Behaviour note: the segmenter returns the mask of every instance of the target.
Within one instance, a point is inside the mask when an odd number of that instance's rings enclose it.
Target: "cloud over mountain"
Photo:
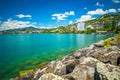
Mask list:
[[[23,28],[33,26],[31,27],[35,27],[35,23],[32,23],[28,21],[21,21],[10,19],[9,19],[6,21],[1,23],[0,28],[0,30],[4,30],[13,29]]]
[[[65,19],[69,16],[74,16],[75,14],[75,12],[74,11],[70,11],[70,12],[58,13],[53,14],[51,19],[54,20],[60,21],[63,20],[67,20]]]

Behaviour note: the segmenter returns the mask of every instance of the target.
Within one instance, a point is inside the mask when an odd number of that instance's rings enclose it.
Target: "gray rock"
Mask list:
[[[14,78],[9,79],[11,80],[22,80],[18,77]]]
[[[117,46],[112,46],[107,50],[112,51],[117,51],[118,53],[119,49]]]
[[[82,55],[82,53],[78,51],[77,51],[72,55],[77,59],[79,59]]]
[[[70,56],[66,56],[61,59],[59,59],[63,62],[70,60],[75,59],[73,56],[69,55]]]
[[[79,60],[73,59],[75,60],[70,60],[63,63],[66,65],[66,74],[68,74],[72,72],[75,67],[79,62]]]
[[[120,56],[119,52],[113,51],[110,52],[103,55],[102,56],[101,61],[104,62],[108,62],[108,60],[111,64],[116,65],[117,65],[117,61]]]
[[[32,80],[34,76],[32,76],[34,75],[29,73],[27,74],[23,77],[22,76],[22,80]]]
[[[46,73],[47,67],[43,68],[42,70],[38,69],[35,74],[33,78],[33,80],[38,80],[38,78],[42,76],[42,75]]]
[[[88,47],[87,46],[87,50],[91,50],[95,48],[95,46],[93,44]]]
[[[95,67],[97,62],[98,62],[100,61],[96,59],[91,57],[82,57],[79,62],[81,62],[78,64],[90,66],[91,67]]]
[[[73,71],[73,72],[66,77],[71,78],[73,78],[73,80],[94,80],[94,68],[92,67],[90,67],[86,65],[77,65]]]
[[[45,74],[41,76],[38,80],[68,80],[66,79],[65,79],[59,76],[52,73],[47,73],[49,74]]]
[[[66,73],[66,67],[61,61],[57,61],[56,64],[56,66],[53,73],[57,75],[65,75]]]
[[[92,55],[95,51],[94,50],[90,50],[86,55],[88,57]]]
[[[101,41],[94,44],[96,47],[103,47],[104,45],[104,41],[102,39]]]
[[[72,70],[74,71],[68,74],[63,76],[64,77],[70,80],[94,80],[95,67],[97,62],[100,62],[98,60],[91,57],[81,57],[77,66],[74,66],[76,67]]]
[[[108,64],[105,64],[101,62],[98,62],[97,65],[97,70],[100,75],[100,78],[106,80],[120,80],[120,67]]]

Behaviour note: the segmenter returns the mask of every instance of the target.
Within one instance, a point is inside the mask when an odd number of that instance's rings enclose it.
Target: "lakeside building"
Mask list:
[[[90,28],[93,29],[95,28],[91,25],[87,25],[89,26],[86,26],[86,28]]]
[[[85,23],[83,22],[79,22],[77,26],[78,30],[85,30]]]

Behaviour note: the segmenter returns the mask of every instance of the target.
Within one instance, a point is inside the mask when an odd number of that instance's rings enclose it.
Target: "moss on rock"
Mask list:
[[[114,44],[114,40],[111,38],[109,38],[105,40],[104,43],[104,48],[108,48],[112,46]]]
[[[120,39],[120,34],[118,34],[114,37],[117,39]]]
[[[119,44],[120,42],[120,34],[117,34],[115,37],[106,39],[105,41],[104,39],[104,48],[108,48],[115,44]]]
[[[19,74],[20,77],[23,77],[28,74],[33,74],[35,72],[32,70],[22,70],[24,71],[20,71]]]
[[[48,62],[44,62],[42,63],[36,67],[41,69],[44,68],[48,63]]]

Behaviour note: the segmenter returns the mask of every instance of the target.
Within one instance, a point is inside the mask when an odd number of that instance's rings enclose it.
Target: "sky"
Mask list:
[[[0,30],[5,30],[10,29],[21,28],[33,26],[33,27],[44,28],[52,28],[60,26],[64,26],[78,22],[85,21],[97,18],[104,14],[110,13],[112,14],[120,12],[120,0],[0,0]]]

